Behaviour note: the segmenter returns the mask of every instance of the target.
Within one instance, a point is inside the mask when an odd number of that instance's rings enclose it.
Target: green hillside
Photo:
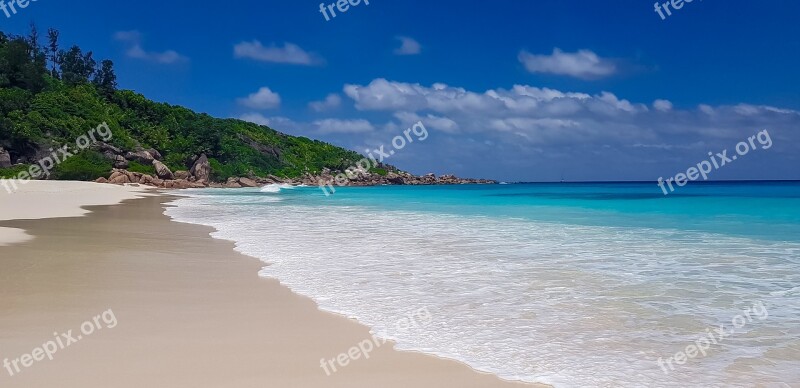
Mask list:
[[[0,32],[0,146],[11,156],[5,167],[0,164],[0,177],[13,177],[63,145],[75,146],[77,139],[102,123],[107,123],[114,136],[107,142],[127,152],[153,148],[161,153],[163,162],[173,171],[187,170],[198,155],[206,153],[212,166],[212,178],[220,182],[232,176],[265,176],[269,174],[286,177],[295,177],[307,172],[318,173],[324,169],[343,170],[362,158],[358,153],[306,138],[285,135],[268,127],[233,119],[219,119],[178,106],[154,102],[133,91],[118,90],[112,62],[108,60],[97,62],[90,51],[85,53],[78,45],[65,50],[59,47],[57,30],[49,30],[46,37],[41,37],[34,27],[28,37],[10,36]],[[109,175],[114,164],[95,148],[90,147],[78,153],[56,167],[49,178],[90,180]],[[151,172],[153,166],[131,163],[130,171]]]

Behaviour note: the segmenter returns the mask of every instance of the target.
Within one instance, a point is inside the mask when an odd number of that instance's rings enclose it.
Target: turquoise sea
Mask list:
[[[214,237],[236,241],[237,250],[265,261],[261,276],[276,278],[297,292],[315,299],[323,309],[358,319],[379,335],[396,341],[398,349],[415,350],[462,361],[473,367],[509,379],[548,383],[561,387],[800,387],[800,182],[693,183],[665,197],[656,183],[572,183],[457,186],[340,188],[328,198],[316,187],[269,186],[261,189],[194,189],[166,211],[176,221],[214,226]],[[419,308],[428,308],[433,322],[421,327],[399,328],[397,323]]]

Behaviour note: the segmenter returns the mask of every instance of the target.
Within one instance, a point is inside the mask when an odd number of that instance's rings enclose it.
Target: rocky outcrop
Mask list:
[[[156,174],[160,179],[171,180],[175,179],[175,177],[171,170],[163,163],[155,159],[151,162],[156,171]]]
[[[157,160],[161,161],[163,158],[159,151],[156,150],[152,148],[145,150],[148,153],[156,160]]]
[[[142,164],[148,165],[152,164],[154,160],[156,160],[154,156],[147,151],[142,150],[135,152],[128,152],[124,154],[125,159],[131,161],[135,161]]]
[[[240,188],[242,187],[240,183],[238,182],[238,178],[236,178],[232,177],[228,179],[224,186],[224,187],[229,188]]]
[[[211,173],[211,167],[207,157],[205,154],[202,154],[194,163],[189,171],[190,175],[197,181],[202,181],[209,182]]]
[[[155,158],[162,158],[156,150],[142,150],[135,153],[129,152],[125,155],[135,154],[138,159],[152,157],[151,163],[156,171],[156,176],[127,171],[121,166],[127,166],[127,159],[118,154],[113,157],[115,168],[108,180],[98,179],[97,182],[116,184],[139,184],[170,189],[201,188],[205,187],[224,188],[250,188],[273,184],[282,184],[316,186],[366,186],[389,185],[446,185],[479,184],[497,184],[494,180],[460,178],[453,175],[443,175],[439,177],[432,173],[421,176],[416,176],[387,165],[379,166],[385,173],[352,170],[346,171],[335,171],[325,168],[322,172],[314,174],[309,172],[297,178],[289,178],[272,175],[257,177],[251,170],[246,177],[230,177],[224,182],[211,182],[211,166],[206,155],[202,154],[194,161],[189,171],[180,170],[174,173],[163,163]],[[113,155],[123,151],[109,145],[101,145],[100,149],[105,153]]]
[[[124,174],[122,171],[114,171],[108,179],[108,183],[115,184],[122,184],[133,183],[130,178],[129,174],[125,174],[128,172],[126,170]]]
[[[4,150],[1,146],[0,148],[0,168],[8,168],[12,166],[11,157],[8,151]]]
[[[238,183],[243,187],[259,187],[260,185],[255,181],[251,179],[242,177],[238,179]]]
[[[109,144],[103,142],[99,142],[94,146],[102,153],[112,155],[121,155],[124,153],[121,149]]]
[[[453,175],[443,175],[437,178],[435,174],[430,173],[423,176],[416,176],[412,174],[394,169],[389,171],[384,175],[380,175],[375,173],[365,172],[349,175],[343,172],[324,170],[321,174],[315,175],[309,175],[291,181],[292,184],[303,184],[312,186],[316,186],[323,182],[337,186],[342,184],[335,182],[338,175],[340,182],[344,176],[347,186],[365,186],[388,185],[428,185],[473,184],[496,184],[496,181],[483,179],[459,178]]]
[[[205,183],[193,182],[183,179],[163,179],[149,175],[140,173],[132,172],[126,170],[114,169],[111,175],[108,179],[100,178],[95,182],[99,183],[120,184],[141,184],[161,188],[173,189],[202,188],[207,187]]]
[[[113,164],[114,168],[123,169],[127,169],[129,166],[129,162],[121,155],[114,155],[113,160]]]

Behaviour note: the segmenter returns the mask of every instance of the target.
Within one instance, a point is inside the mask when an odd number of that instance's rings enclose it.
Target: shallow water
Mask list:
[[[788,387],[800,384],[800,183],[763,183],[759,184],[711,184],[688,186],[666,198],[655,184],[547,184],[471,186],[342,188],[328,198],[317,188],[288,188],[193,190],[166,212],[177,221],[215,226],[214,237],[236,241],[237,250],[265,261],[261,276],[276,278],[297,292],[312,297],[324,309],[356,318],[381,336],[395,340],[401,349],[416,350],[463,361],[476,368],[505,378],[553,384],[558,387]],[[431,313],[431,323],[402,327],[397,323],[423,307]],[[697,353],[681,364],[674,356],[680,352]],[[728,334],[721,338],[713,334],[721,323]],[[702,354],[685,349],[692,344],[704,347]]]

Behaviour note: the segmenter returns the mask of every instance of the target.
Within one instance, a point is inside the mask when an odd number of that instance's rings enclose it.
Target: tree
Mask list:
[[[93,82],[100,94],[104,96],[108,99],[112,97],[117,88],[116,76],[113,67],[113,62],[110,60],[104,60],[101,63],[101,67],[96,72]]]
[[[59,59],[62,77],[65,82],[70,85],[74,85],[88,82],[90,78],[95,71],[96,63],[92,56],[93,55],[91,51],[84,55],[79,46],[75,45],[65,52],[62,50],[59,54]]]
[[[0,45],[0,87],[18,87],[36,93],[42,90],[45,86],[44,75],[46,72],[46,66],[42,55],[38,55],[32,58],[30,55],[31,47],[27,39],[20,37],[14,37]]]
[[[93,57],[93,52],[89,51],[85,56],[84,54],[83,61],[84,67],[83,69],[84,71],[82,75],[85,80],[88,81],[96,71],[97,64]]]
[[[49,28],[48,32],[50,59],[52,67],[51,74],[54,78],[60,78],[57,68],[59,64],[59,52],[58,45],[59,31],[53,28]]]
[[[30,46],[30,56],[33,60],[38,56],[39,52],[39,37],[38,30],[35,24],[32,21],[30,24],[30,33],[28,42]]]

